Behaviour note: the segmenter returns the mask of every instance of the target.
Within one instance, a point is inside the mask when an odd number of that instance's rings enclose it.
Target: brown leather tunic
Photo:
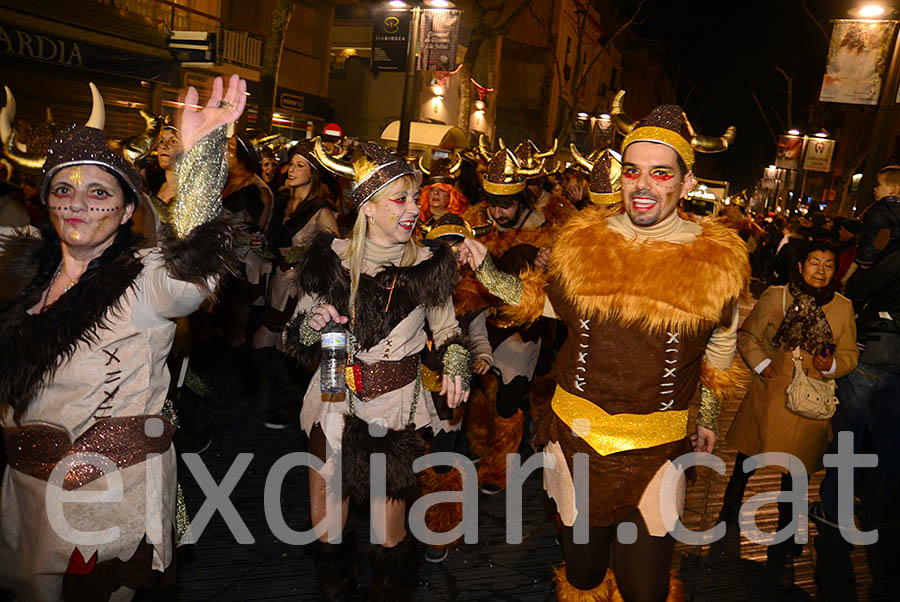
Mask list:
[[[581,315],[564,293],[558,281],[551,279],[546,290],[557,316],[567,325],[568,337],[557,357],[553,372],[558,384],[568,392],[589,400],[610,414],[630,413],[641,414],[669,411],[686,410],[698,386],[702,359],[714,323],[705,323],[693,332],[666,330],[648,330],[640,324],[625,324],[615,319]],[[560,442],[572,472],[572,455],[585,452],[590,458],[590,525],[608,525],[623,519],[638,503],[649,482],[664,463],[690,450],[686,432],[684,439],[644,449],[636,449],[602,456],[583,440],[572,432],[572,428],[551,411],[545,418],[546,440]]]

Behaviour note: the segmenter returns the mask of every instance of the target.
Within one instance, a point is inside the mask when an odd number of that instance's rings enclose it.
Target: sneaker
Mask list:
[[[479,489],[482,493],[488,496],[492,496],[499,493],[504,490],[497,485],[489,484],[482,484]]]
[[[425,556],[426,561],[430,563],[441,563],[448,557],[449,553],[449,549],[439,549],[431,547],[426,547]]]
[[[824,525],[839,530],[842,528],[836,519],[829,516],[825,512],[821,502],[817,501],[811,503],[809,507],[808,514],[809,518],[815,522],[820,528]]]
[[[267,428],[274,430],[285,430],[299,423],[299,418],[297,414],[289,409],[283,407],[268,410],[264,416],[263,425]]]

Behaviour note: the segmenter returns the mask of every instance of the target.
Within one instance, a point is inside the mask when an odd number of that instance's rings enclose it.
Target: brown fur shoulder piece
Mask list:
[[[631,242],[609,228],[601,210],[589,208],[572,218],[561,232],[550,259],[550,276],[559,282],[567,298],[581,314],[617,319],[627,324],[639,324],[652,330],[674,327],[687,331],[696,331],[703,324],[718,324],[724,308],[738,297],[749,281],[750,271],[746,246],[734,231],[708,220],[701,221],[702,232],[693,242],[682,244],[664,241]]]
[[[241,227],[236,221],[229,218],[220,217],[196,227],[186,238],[177,238],[169,224],[163,224],[159,245],[163,255],[168,273],[175,279],[193,284],[203,289],[207,297],[213,297],[216,291],[208,285],[211,277],[218,279],[227,274],[237,273],[238,261],[235,249],[235,238]]]
[[[438,307],[450,299],[458,281],[459,275],[455,257],[448,245],[440,243],[430,247],[431,257],[409,267],[387,266],[374,276],[362,275],[358,289],[354,332],[361,349],[369,349],[389,334],[391,330],[420,305],[430,308]],[[341,264],[341,260],[331,247],[333,236],[321,233],[308,248],[296,272],[300,290],[333,305],[344,315],[349,315],[349,297],[350,283],[349,274]]]
[[[120,311],[123,296],[132,287],[144,264],[134,251],[130,233],[121,232],[115,243],[103,254],[110,257],[96,267],[88,269],[73,287],[38,315],[28,315],[27,310],[37,303],[46,284],[35,288],[34,293],[22,295],[0,315],[0,361],[5,375],[0,381],[0,399],[10,403],[18,420],[46,382],[52,379],[56,369],[73,355],[78,345],[96,343],[98,329],[107,328],[107,317]],[[6,239],[2,251],[2,266],[31,269],[32,278],[50,265],[58,265],[60,255],[49,256],[42,241],[12,241]],[[13,251],[32,256],[15,258],[8,256]],[[28,274],[11,277],[20,281],[28,279]]]
[[[31,284],[42,265],[51,261],[49,250],[43,239],[26,235],[22,233],[17,233],[10,235],[0,235],[0,309],[14,302],[19,295]]]

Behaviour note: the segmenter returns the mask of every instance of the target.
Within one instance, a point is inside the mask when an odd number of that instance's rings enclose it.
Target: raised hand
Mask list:
[[[212,131],[221,126],[237,120],[243,112],[246,102],[246,81],[233,74],[229,80],[228,90],[223,94],[223,82],[221,77],[216,77],[213,82],[212,93],[205,106],[200,110],[193,109],[198,105],[199,96],[197,90],[193,86],[189,87],[184,100],[184,107],[179,118],[179,126],[184,152],[188,151],[196,142]]]

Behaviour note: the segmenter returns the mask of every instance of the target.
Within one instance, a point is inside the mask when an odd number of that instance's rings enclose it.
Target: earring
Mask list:
[[[373,224],[375,223],[375,217],[374,215],[370,215],[369,217],[369,221]]]

